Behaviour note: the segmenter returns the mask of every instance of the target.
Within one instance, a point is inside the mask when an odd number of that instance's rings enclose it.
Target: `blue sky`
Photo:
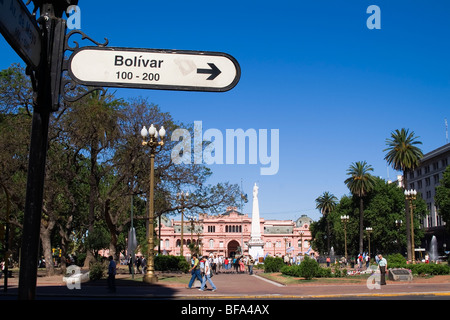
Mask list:
[[[316,221],[321,215],[315,208],[315,199],[327,190],[339,198],[349,192],[344,183],[346,171],[352,162],[366,161],[373,166],[375,175],[395,179],[396,173],[384,161],[385,140],[394,129],[409,128],[423,141],[422,150],[426,153],[446,143],[444,118],[450,118],[450,61],[449,22],[450,3],[446,1],[325,0],[305,1],[189,1],[81,1],[81,30],[97,41],[108,38],[109,46],[118,47],[216,51],[229,53],[239,61],[242,73],[239,84],[229,92],[219,93],[122,89],[116,91],[122,97],[142,96],[171,113],[176,120],[187,124],[202,120],[203,130],[214,128],[225,133],[225,129],[279,129],[279,172],[275,175],[260,175],[261,164],[211,165],[214,174],[209,183],[228,181],[241,184],[251,199],[244,208],[244,213],[251,213],[252,184],[259,183],[260,216],[266,219],[295,219],[305,213]],[[21,59],[0,36],[0,68],[4,69]],[[366,20],[371,16],[366,11],[370,5],[377,5],[381,11],[381,29],[368,30]]]

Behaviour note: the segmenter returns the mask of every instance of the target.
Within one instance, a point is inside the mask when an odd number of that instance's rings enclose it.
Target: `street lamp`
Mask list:
[[[345,258],[347,262],[347,224],[349,220],[349,216],[347,215],[342,215],[341,218],[342,223],[343,221],[344,227],[344,240],[345,254]]]
[[[411,254],[412,262],[414,265],[415,261],[415,254],[414,235],[414,231],[413,212],[414,207],[413,202],[413,200],[415,200],[417,195],[417,191],[414,189],[410,189],[412,190],[405,190],[404,195],[405,193],[406,201],[407,199],[410,203],[410,214],[411,240]]]
[[[370,259],[370,251],[371,253],[370,246],[370,235],[373,231],[372,227],[366,227],[366,230],[368,234],[368,243],[369,243],[368,247],[369,251],[368,249],[369,252],[368,253]]]
[[[283,238],[285,242],[285,257],[287,254],[287,242],[288,238],[289,237],[285,236]]]
[[[182,193],[177,193],[177,200],[181,202],[181,234],[180,241],[181,239],[180,255],[183,256],[184,238],[184,207],[187,200],[189,196],[189,193],[187,192],[180,192]]]
[[[299,232],[300,236],[300,243],[301,255],[303,255],[303,240],[304,230],[300,230]]]
[[[400,232],[400,227],[401,227],[403,222],[401,221],[403,220],[395,220],[395,224],[397,228],[398,232],[397,233],[397,240],[399,253],[401,253],[401,247],[399,234]]]
[[[145,126],[141,129],[141,135],[143,139],[142,145],[150,147],[150,184],[149,207],[148,239],[147,260],[148,260],[146,273],[143,278],[143,281],[147,283],[154,283],[158,281],[158,279],[155,273],[154,264],[154,191],[154,164],[155,154],[159,152],[164,144],[164,137],[166,133],[163,125],[159,131],[159,138],[158,136],[158,132],[152,124],[148,130],[148,132]],[[159,150],[156,149],[159,145]]]

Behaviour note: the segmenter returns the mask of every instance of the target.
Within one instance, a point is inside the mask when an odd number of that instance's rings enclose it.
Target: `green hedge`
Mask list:
[[[177,271],[188,272],[190,268],[189,264],[184,257],[180,256],[164,255],[157,255],[159,256],[155,256],[155,261],[154,259],[155,266],[155,270],[162,271]]]
[[[302,277],[306,279],[310,279],[324,275],[328,275],[328,271],[323,271],[316,260],[309,258],[306,256],[300,265],[292,265],[290,266],[284,265],[281,269],[282,274],[295,277]],[[329,270],[329,274],[331,275],[331,270],[327,268],[326,270]]]
[[[446,275],[450,274],[450,266],[446,264],[439,264],[431,263],[427,264],[423,263],[419,263],[421,264],[408,265],[407,269],[408,268],[409,268],[413,274],[420,275]]]
[[[278,257],[271,257],[269,256],[265,258],[264,263],[264,272],[267,273],[276,272],[280,272],[283,266],[285,266],[285,265],[282,258]]]

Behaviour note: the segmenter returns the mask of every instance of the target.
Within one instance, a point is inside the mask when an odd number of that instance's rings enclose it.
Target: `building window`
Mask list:
[[[167,238],[165,241],[165,248],[170,248],[170,242]]]
[[[215,240],[211,239],[209,241],[209,246],[210,248],[214,248],[214,241]]]
[[[432,177],[434,177],[434,183],[435,185],[439,183],[439,174],[436,174]]]
[[[215,232],[215,226],[208,226],[208,232],[213,233]]]
[[[225,232],[229,233],[233,233],[242,232],[242,226],[238,225],[229,225],[231,226],[226,226],[225,228]]]

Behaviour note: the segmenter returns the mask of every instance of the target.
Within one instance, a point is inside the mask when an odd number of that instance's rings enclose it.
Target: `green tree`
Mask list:
[[[379,252],[384,253],[403,252],[403,248],[406,248],[406,226],[404,225],[397,227],[395,220],[403,220],[405,208],[403,189],[398,187],[396,183],[387,183],[384,179],[376,178],[374,188],[368,194],[366,198],[365,218],[367,225],[373,228],[373,232],[370,237],[371,243],[371,253]],[[415,240],[418,244],[424,233],[420,226],[420,218],[425,216],[426,212],[426,204],[422,197],[418,196],[414,203],[415,208],[414,212],[414,230]]]
[[[345,183],[353,195],[359,198],[360,203],[359,204],[359,236],[359,252],[362,253],[363,251],[363,242],[364,232],[363,228],[364,222],[364,198],[369,191],[373,189],[374,185],[374,177],[368,172],[373,171],[372,166],[367,164],[366,161],[360,162],[352,163],[347,171],[347,173],[350,177],[345,180]]]
[[[408,174],[418,166],[423,155],[422,151],[417,145],[422,144],[415,135],[413,131],[410,134],[409,129],[401,128],[403,129],[391,132],[391,138],[386,139],[387,148],[382,151],[387,152],[384,159],[396,170],[403,172],[403,187],[405,190],[409,187],[407,182]],[[412,259],[411,237],[410,226],[411,224],[409,202],[405,199],[405,218],[407,241],[407,248],[408,260]]]
[[[440,183],[436,188],[435,202],[440,216],[441,216],[444,222],[446,222],[446,227],[450,232],[450,166],[447,166],[443,174],[443,178],[441,179]]]
[[[330,226],[329,219],[328,215],[334,210],[337,204],[338,200],[334,195],[327,191],[320,196],[315,200],[316,202],[316,209],[319,209],[326,220],[327,222],[327,252],[330,252]]]

